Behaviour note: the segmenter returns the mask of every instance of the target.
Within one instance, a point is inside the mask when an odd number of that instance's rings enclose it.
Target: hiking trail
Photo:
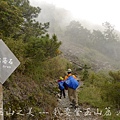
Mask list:
[[[53,120],[102,120],[101,116],[100,115],[96,115],[93,113],[97,111],[96,110],[95,108],[88,108],[90,107],[86,108],[82,108],[84,107],[81,105],[78,106],[78,108],[74,108],[74,107],[70,105],[70,102],[68,96],[68,92],[69,91],[65,90],[66,96],[66,98],[62,97],[60,100],[58,97],[58,103],[57,108],[55,108],[54,112],[54,116]],[[82,83],[84,82],[80,81],[81,86],[84,84]],[[80,90],[80,87],[77,89]]]

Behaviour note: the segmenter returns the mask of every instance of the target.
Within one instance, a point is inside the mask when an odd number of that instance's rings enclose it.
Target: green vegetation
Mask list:
[[[60,65],[59,61],[63,61],[59,59],[61,58],[56,58],[60,53],[59,48],[61,44],[58,40],[56,35],[54,33],[50,39],[48,32],[47,34],[47,30],[49,27],[49,23],[39,23],[39,22],[35,20],[38,15],[40,12],[40,8],[38,7],[31,7],[28,0],[16,0],[18,1],[10,0],[2,0],[0,3],[0,37],[7,45],[16,56],[19,60],[21,64],[20,65],[14,73],[9,78],[3,85],[4,93],[4,113],[5,119],[10,120],[20,120],[20,119],[24,120],[28,119],[31,120],[38,119],[42,119],[46,118],[46,116],[50,117],[56,105],[56,99],[55,94],[56,96],[56,90],[54,85],[55,83],[54,79],[58,77],[56,73],[60,71],[65,70],[65,67],[61,68],[62,64]],[[31,109],[34,116],[26,115],[28,114],[30,109]],[[21,114],[25,114],[25,116],[24,117],[16,114],[21,110]],[[43,114],[39,114],[39,112],[46,112],[44,111],[49,112],[49,115]],[[7,114],[7,112],[12,113],[13,111],[15,112],[13,115]],[[56,64],[58,65],[60,66],[56,66]]]
[[[119,78],[118,80],[120,73],[119,75],[119,71],[117,72],[109,72],[109,75],[104,72],[97,72],[99,73],[91,72],[89,70],[89,76],[88,78],[84,80],[84,85],[80,88],[79,95],[79,103],[83,105],[84,107],[88,106],[96,108],[100,108],[98,109],[103,110],[103,116],[105,113],[105,109],[106,107],[110,107],[110,110],[112,114],[111,116],[104,116],[102,117],[106,120],[112,120],[114,117],[114,120],[116,120],[120,119],[120,116],[118,116],[116,115],[120,107],[120,92],[119,94],[120,87]]]
[[[68,68],[77,69],[62,56],[59,48],[62,43],[54,33],[51,38],[49,34],[48,35],[49,22],[45,23],[41,23],[36,20],[41,10],[39,7],[31,7],[28,0],[0,0],[0,37],[8,46],[20,61],[20,65],[17,69],[9,78],[3,85],[4,93],[4,114],[6,120],[21,120],[50,119],[57,104],[57,99],[56,95],[58,91],[57,86],[56,80],[60,76],[64,76],[65,72],[64,71]],[[114,58],[111,60],[119,60],[119,51],[120,47],[119,39],[114,32],[114,28],[108,22],[104,23],[105,31],[103,32],[96,30],[91,31],[85,28],[78,22],[73,21],[63,31],[58,29],[59,34],[65,40],[75,42],[85,48],[83,52],[84,56],[79,56],[83,59],[79,61],[89,66],[94,65],[90,62],[93,61],[94,63],[94,56],[98,55],[98,58],[102,58],[107,59],[107,57]],[[107,73],[108,71],[101,72],[91,71],[90,67],[84,66],[83,71],[77,71],[85,84],[80,88],[79,95],[79,103],[84,106],[89,105],[93,107],[103,109],[106,107],[111,107],[112,113],[120,109],[120,71],[115,72],[111,71]],[[117,120],[120,118],[116,114],[112,114],[111,118],[102,117],[107,120]],[[47,112],[50,114],[39,114],[39,112]],[[21,114],[25,114],[24,117],[17,114],[19,111]],[[31,116],[27,114],[31,111],[34,116]],[[12,115],[8,115],[7,112],[13,113],[11,112],[16,112]],[[84,51],[85,49],[89,52],[86,55]],[[65,37],[62,36],[65,34]]]
[[[66,60],[65,60],[59,56],[54,58],[53,58],[48,61],[45,61],[40,64],[34,65],[30,65],[27,72],[21,73],[20,74],[19,69],[12,75],[11,76],[4,84],[3,86],[4,88],[4,111],[11,112],[12,112],[14,109],[15,113],[17,113],[19,109],[23,111],[20,113],[25,115],[24,117],[19,115],[15,114],[10,116],[9,118],[5,112],[5,119],[9,120],[18,119],[26,120],[28,119],[32,120],[37,119],[44,119],[51,117],[53,113],[53,111],[57,104],[57,97],[56,97],[58,90],[57,83],[56,81],[61,74],[65,75],[63,71],[67,70],[66,69],[65,67],[67,64]],[[27,115],[27,112],[28,114],[30,108],[32,108],[32,114],[36,115],[34,117]],[[39,114],[39,112],[47,112],[50,114]],[[12,109],[11,110],[11,111],[8,110]],[[57,67],[56,65],[57,63]]]

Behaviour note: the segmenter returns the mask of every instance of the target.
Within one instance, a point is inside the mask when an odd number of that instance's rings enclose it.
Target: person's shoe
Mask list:
[[[73,108],[74,107],[72,103],[70,103],[69,106],[71,108]]]
[[[78,108],[78,105],[75,105],[75,109]]]
[[[74,99],[71,101],[73,102],[71,103],[75,106],[76,103]]]

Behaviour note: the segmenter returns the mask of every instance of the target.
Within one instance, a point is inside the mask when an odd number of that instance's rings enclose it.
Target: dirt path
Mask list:
[[[85,109],[81,106],[80,106],[77,108],[75,108],[72,106],[70,104],[67,92],[68,92],[66,89],[65,93],[66,91],[66,98],[63,98],[63,97],[60,99],[58,99],[58,106],[54,111],[54,116],[53,120],[103,120],[97,115],[96,117],[93,113],[96,111],[92,112],[93,109],[90,108],[89,110],[89,108]],[[80,88],[77,89],[80,90]],[[83,84],[82,82],[81,84]]]

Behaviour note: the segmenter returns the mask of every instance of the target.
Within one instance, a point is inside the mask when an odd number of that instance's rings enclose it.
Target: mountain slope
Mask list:
[[[78,44],[77,44],[73,41],[74,42],[68,41],[62,41],[62,43],[61,50],[67,59],[69,59],[69,61],[73,62],[74,64],[74,62],[81,66],[85,64],[87,64],[92,67],[93,70],[113,70],[118,68],[115,66],[118,66],[114,64],[116,64],[114,60],[110,59],[106,56],[99,52],[94,49],[89,48],[82,46],[84,45]]]

